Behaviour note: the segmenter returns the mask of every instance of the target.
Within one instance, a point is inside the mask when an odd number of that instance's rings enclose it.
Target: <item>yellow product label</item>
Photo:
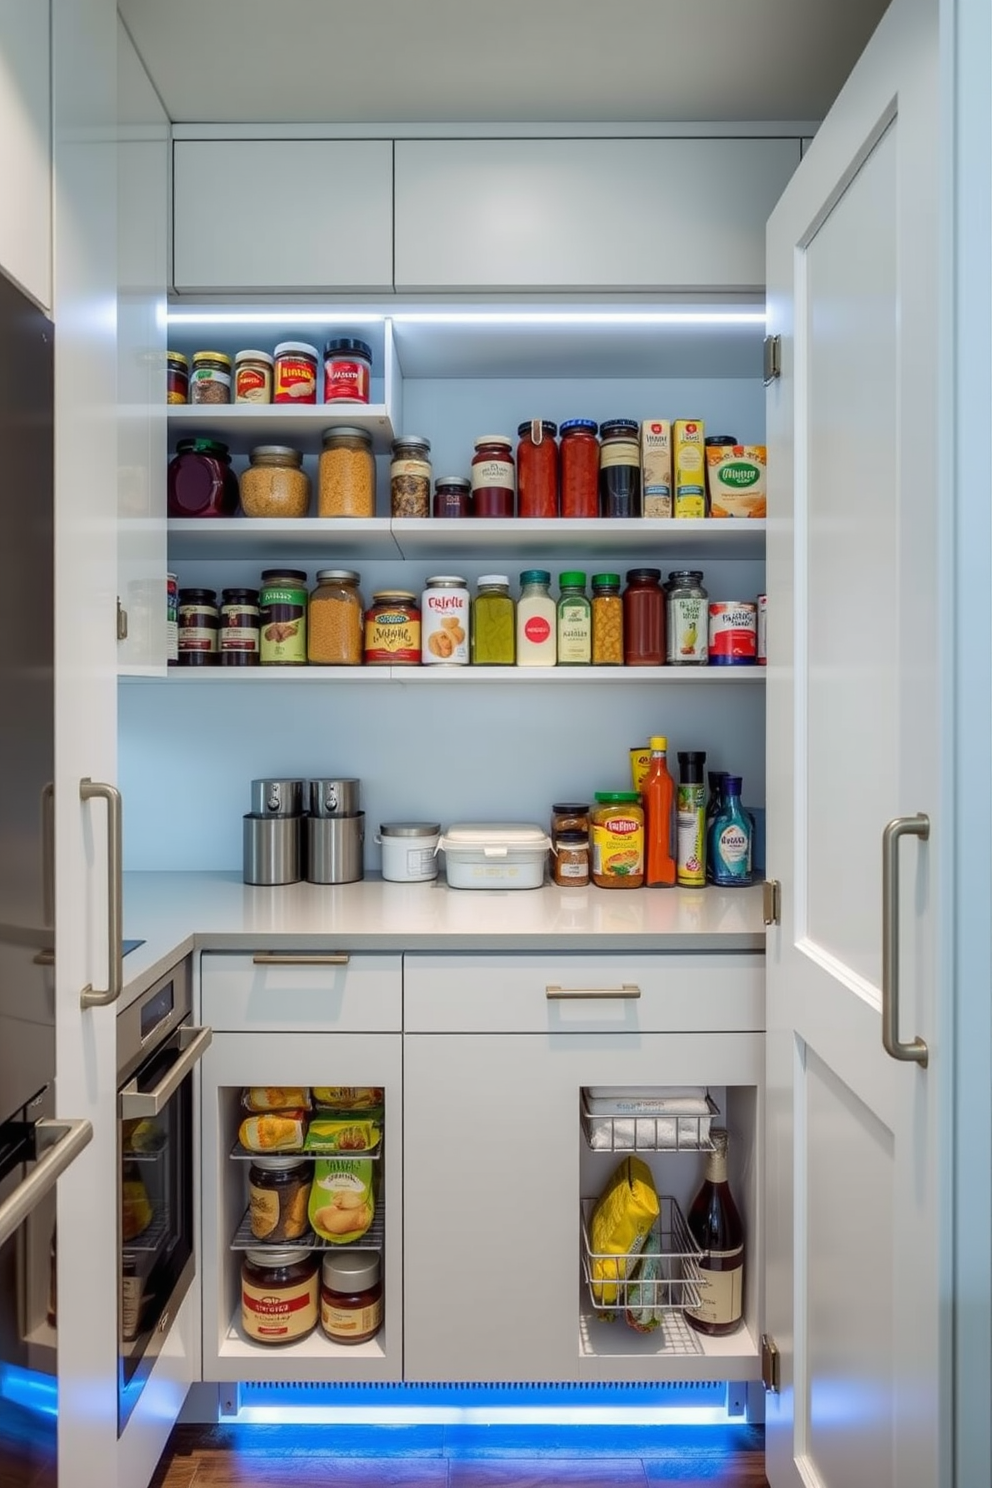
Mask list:
[[[705,426],[701,420],[677,420],[673,427],[673,449],[674,517],[683,519],[704,518],[706,513],[704,442]]]
[[[710,447],[707,451],[707,479],[710,497],[711,517],[765,518],[766,514],[766,446],[737,446]]]
[[[272,1190],[266,1190],[250,1185],[249,1192],[251,1230],[254,1237],[261,1239],[269,1237],[278,1225],[280,1214],[280,1202],[278,1194]]]
[[[644,871],[644,838],[643,823],[621,809],[602,822],[593,824],[591,831],[592,859],[592,872],[600,876],[620,879],[641,876]]]
[[[630,757],[633,789],[639,793],[642,791],[643,787],[650,765],[652,750],[647,746],[630,748]]]

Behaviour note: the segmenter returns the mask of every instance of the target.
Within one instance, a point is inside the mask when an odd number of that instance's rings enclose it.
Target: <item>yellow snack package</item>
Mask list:
[[[317,1158],[314,1164],[314,1176],[309,1198],[308,1215],[312,1227],[318,1236],[333,1243],[350,1244],[361,1238],[371,1226],[374,1214],[372,1163],[367,1160]]]
[[[650,1170],[640,1158],[631,1155],[618,1166],[596,1204],[590,1221],[591,1267],[594,1300],[600,1304],[611,1305],[617,1302],[618,1292],[617,1282],[626,1280],[660,1210],[659,1202]]]
[[[318,1115],[311,1119],[304,1147],[307,1152],[324,1153],[357,1154],[372,1150],[379,1145],[381,1133],[376,1122],[355,1117],[325,1117]]]

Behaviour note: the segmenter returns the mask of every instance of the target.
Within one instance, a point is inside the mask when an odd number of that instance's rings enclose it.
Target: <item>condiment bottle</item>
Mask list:
[[[636,568],[627,572],[627,586],[623,595],[624,631],[624,663],[629,666],[661,666],[665,661],[665,596],[660,586],[661,570],[654,568]]]
[[[601,436],[599,487],[600,497],[600,515],[605,518],[632,518],[641,516],[641,482],[639,428],[637,421],[625,419],[615,419],[602,424],[599,431]]]
[[[645,814],[646,864],[645,883],[649,886],[671,886],[676,883],[677,867],[674,846],[674,822],[675,786],[667,766],[667,737],[654,736],[649,739],[652,756],[642,795]]]
[[[509,518],[514,516],[515,488],[515,477],[511,438],[500,435],[485,435],[476,440],[471,472],[472,498],[472,516],[487,518]]]
[[[556,441],[557,425],[550,421],[534,420],[518,425],[517,467],[518,517],[529,519],[548,519],[558,517],[559,457]]]
[[[742,777],[727,774],[723,779],[722,804],[710,827],[710,850],[712,857],[714,884],[725,887],[750,885],[752,881],[752,824],[740,801]]]
[[[689,1209],[687,1220],[689,1230],[703,1254],[698,1262],[700,1269],[699,1306],[684,1309],[685,1320],[696,1330],[713,1336],[734,1332],[740,1325],[743,1307],[744,1236],[742,1223],[730,1190],[727,1176],[728,1134],[724,1128],[712,1128],[709,1135],[714,1148],[708,1155],[704,1180]]]
[[[557,639],[558,665],[591,665],[591,603],[585,593],[586,573],[579,571],[567,571],[559,575],[560,595],[557,606]]]
[[[546,570],[527,570],[520,574],[521,593],[516,610],[516,665],[521,667],[554,666],[557,660],[557,606],[549,591],[551,576]]]
[[[706,757],[703,751],[678,752],[679,778],[676,801],[677,843],[677,883],[681,886],[703,886],[706,878],[706,829],[705,788],[703,782],[703,769]]]
[[[473,665],[513,665],[515,661],[515,606],[509,591],[509,579],[506,574],[481,575],[478,580],[478,592],[472,606],[471,627],[471,653]]]
[[[563,422],[560,427],[560,514],[562,518],[579,519],[597,518],[599,514],[599,464],[600,446],[597,438],[598,426],[595,421],[587,419],[575,419]]]
[[[708,593],[702,585],[702,571],[670,571],[666,594],[667,664],[681,666],[705,666],[708,661]]]
[[[592,579],[592,665],[622,665],[624,658],[623,635],[623,602],[621,598],[619,574],[595,574]]]

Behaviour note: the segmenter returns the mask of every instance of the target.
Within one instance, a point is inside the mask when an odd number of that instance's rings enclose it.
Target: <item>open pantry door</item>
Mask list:
[[[946,1469],[938,1305],[938,1087],[946,1061],[935,1032],[939,956],[938,601],[938,149],[936,0],[895,0],[771,218],[768,231],[769,335],[780,339],[780,376],[769,363],[768,718],[768,872],[781,883],[781,923],[768,933],[766,1326],[778,1351],[779,1387],[767,1397],[767,1473],[772,1488],[928,1488],[951,1481]]]

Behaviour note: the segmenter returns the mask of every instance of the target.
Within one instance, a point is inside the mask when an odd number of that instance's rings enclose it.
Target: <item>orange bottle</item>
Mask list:
[[[674,824],[675,783],[667,768],[667,738],[662,736],[650,737],[651,760],[642,791],[645,814],[646,867],[645,882],[646,886],[673,886],[676,882],[677,870]]]

